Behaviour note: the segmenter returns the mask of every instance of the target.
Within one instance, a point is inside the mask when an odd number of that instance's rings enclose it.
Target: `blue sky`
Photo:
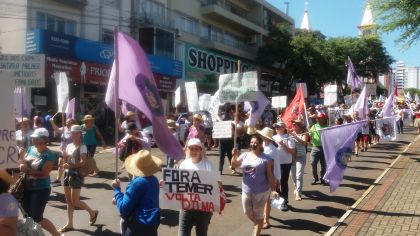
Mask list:
[[[358,29],[357,27],[361,22],[363,15],[365,4],[365,0],[308,0],[309,19],[313,30],[318,30],[328,37],[338,37],[345,36],[358,37]],[[381,33],[381,38],[389,54],[397,61],[401,60],[405,62],[406,66],[420,66],[420,41],[406,50],[402,50],[402,45],[397,44],[393,41],[398,38],[398,32],[389,34]],[[303,16],[305,5],[305,0],[266,0],[270,3],[285,13],[285,2],[289,1],[289,15],[295,20],[295,27],[300,27],[301,21]]]

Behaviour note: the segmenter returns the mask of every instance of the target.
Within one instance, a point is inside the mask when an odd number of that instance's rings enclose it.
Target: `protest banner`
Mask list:
[[[387,117],[389,118],[377,119],[376,122],[376,132],[380,138],[380,142],[385,141],[395,141],[397,138],[397,133],[396,118],[394,117]]]
[[[329,106],[335,105],[337,102],[337,85],[326,85],[324,89],[324,105]]]
[[[218,122],[214,122],[213,127],[213,138],[232,138],[232,121],[222,121]]]
[[[65,72],[60,72],[58,73],[54,73],[54,78],[56,82],[57,90],[57,97],[58,107],[57,111],[60,112],[64,113],[66,110],[67,104],[69,100],[69,93],[68,80],[67,76]]]
[[[197,88],[195,80],[191,82],[186,82],[185,85],[186,93],[187,97],[188,111],[191,112],[196,112],[200,110],[198,96]]]
[[[0,71],[0,79],[1,83],[0,90],[0,97],[2,112],[0,112],[0,128],[1,132],[0,145],[0,168],[18,168],[18,151],[16,143],[16,137],[15,135],[16,131],[15,127],[14,106],[13,96],[15,85],[15,81],[10,79],[13,75],[13,72],[9,71]]]
[[[220,212],[220,194],[217,173],[215,172],[200,170],[192,170],[180,169],[162,168],[163,178],[163,183],[162,190],[163,195],[162,208],[177,210],[195,210],[209,212]]]
[[[277,97],[272,97],[272,107],[275,108],[283,108],[287,107],[287,96],[275,96]]]
[[[0,54],[0,70],[13,72],[7,76],[10,78],[3,78],[8,79],[14,80],[14,86],[32,87],[34,88],[36,87],[41,88],[45,87],[45,55],[41,54]]]
[[[201,94],[199,97],[199,106],[200,110],[208,110],[210,105],[211,99],[211,94]]]
[[[228,102],[235,102],[252,101],[256,101],[256,92],[258,89],[258,73],[255,71],[250,71],[250,72],[227,74],[223,74],[219,76],[219,94],[221,103]]]

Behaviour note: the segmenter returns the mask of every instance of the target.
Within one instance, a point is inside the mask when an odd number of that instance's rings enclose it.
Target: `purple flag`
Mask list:
[[[65,111],[67,119],[68,118],[76,119],[75,118],[75,98],[72,98],[69,102],[68,100],[67,106]]]
[[[249,107],[250,107],[251,112],[249,124],[249,127],[255,127],[256,122],[258,121],[264,111],[266,107],[269,103],[269,101],[266,97],[261,91],[257,91],[256,94],[257,100],[255,101],[246,101],[244,105],[244,106]]]
[[[146,56],[143,50],[136,41],[129,36],[121,32],[117,32],[117,40],[118,54],[116,58],[118,61],[118,78],[119,98],[129,103],[138,109],[152,122],[153,134],[157,144],[162,151],[177,160],[185,158],[185,155],[179,142],[174,137],[168,127],[161,100],[159,93],[156,87],[155,80]]]
[[[355,104],[351,107],[349,111],[352,116],[354,112],[358,112],[359,114],[359,118],[364,119],[365,119],[369,112],[368,104],[367,91],[366,85],[365,85],[358,98]]]
[[[349,56],[348,58],[348,68],[347,79],[347,83],[351,88],[351,90],[353,90],[362,86],[362,82],[358,76],[356,72],[353,64]]]
[[[112,66],[112,67],[109,78],[107,89],[105,97],[105,102],[109,108],[115,112],[116,110],[116,102],[117,100],[115,94],[115,80],[116,76],[115,65],[115,61]]]
[[[392,93],[391,92],[389,96],[386,100],[382,109],[382,117],[391,117],[392,115],[392,111],[394,99],[394,94]]]
[[[16,87],[14,91],[14,112],[15,118],[19,123],[22,119],[22,117],[27,117],[28,115],[27,108],[28,110],[26,95],[26,87]]]
[[[345,170],[347,166],[347,162],[352,152],[355,140],[359,131],[364,124],[366,124],[367,120],[356,122],[324,129],[321,130],[321,137],[323,149],[324,154],[327,165],[327,170],[323,178],[325,180],[329,183],[331,192],[334,192],[341,182]]]

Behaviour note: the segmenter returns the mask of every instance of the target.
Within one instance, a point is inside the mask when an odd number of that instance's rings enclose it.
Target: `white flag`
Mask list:
[[[58,73],[54,73],[54,78],[56,82],[57,88],[57,92],[58,112],[65,112],[69,98],[69,93],[68,80],[67,76],[65,72],[60,72]]]

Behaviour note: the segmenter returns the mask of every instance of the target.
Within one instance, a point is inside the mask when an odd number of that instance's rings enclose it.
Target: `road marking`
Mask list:
[[[420,137],[420,135],[418,135],[403,151],[383,172],[374,182],[362,195],[346,212],[336,223],[333,227],[331,227],[329,231],[324,235],[327,236],[331,236],[337,229],[346,219],[353,211],[372,190],[382,179],[385,175],[395,164],[403,155],[402,154],[406,153],[410,146],[417,141]]]

